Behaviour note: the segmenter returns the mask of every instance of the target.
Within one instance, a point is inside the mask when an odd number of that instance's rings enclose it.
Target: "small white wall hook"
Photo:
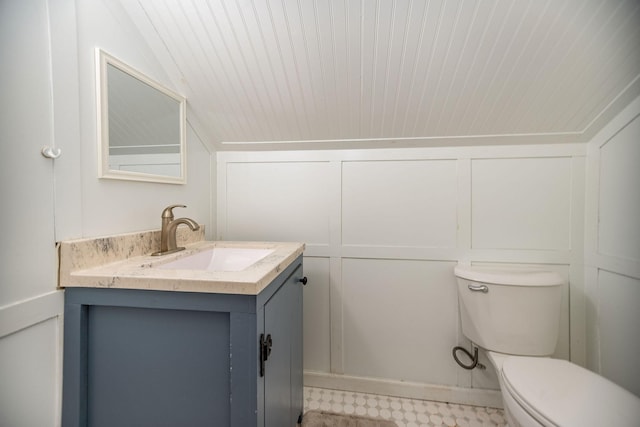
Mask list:
[[[48,146],[44,146],[41,150],[41,154],[45,157],[47,158],[54,159],[58,158],[61,154],[62,150],[59,148]]]

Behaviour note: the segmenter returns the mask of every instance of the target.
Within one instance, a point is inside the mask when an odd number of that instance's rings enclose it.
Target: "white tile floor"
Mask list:
[[[479,407],[386,396],[325,389],[310,387],[304,387],[304,410],[322,410],[336,413],[353,414],[379,418],[395,421],[398,427],[423,427],[444,426],[467,427],[503,427],[507,426],[502,410],[493,408]]]

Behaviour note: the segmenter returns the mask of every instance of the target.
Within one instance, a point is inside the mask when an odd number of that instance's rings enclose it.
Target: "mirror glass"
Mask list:
[[[99,141],[100,145],[99,177],[104,178],[185,184],[186,174],[185,98],[163,86],[98,48],[96,55],[97,69]]]

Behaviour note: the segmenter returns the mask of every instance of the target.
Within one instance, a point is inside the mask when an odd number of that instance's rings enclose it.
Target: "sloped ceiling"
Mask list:
[[[596,0],[440,0],[121,0],[125,10],[168,72],[177,88],[188,98],[188,116],[200,135],[216,150],[260,149],[389,147],[476,144],[551,143],[586,141],[640,92],[640,1]]]

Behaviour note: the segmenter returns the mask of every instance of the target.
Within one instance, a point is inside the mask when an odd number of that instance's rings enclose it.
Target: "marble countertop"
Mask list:
[[[111,248],[101,240],[94,239],[87,244],[83,241],[61,243],[60,256],[59,287],[82,287],[174,291],[255,295],[262,291],[273,279],[304,252],[304,243],[278,242],[258,242],[200,241],[184,244],[185,250],[172,254],[160,256],[140,255],[131,250],[119,251],[124,253],[125,259],[114,259],[110,254]],[[242,271],[216,271],[181,269],[167,269],[155,267],[216,247],[273,249],[273,252]],[[79,255],[88,252],[83,256]]]

